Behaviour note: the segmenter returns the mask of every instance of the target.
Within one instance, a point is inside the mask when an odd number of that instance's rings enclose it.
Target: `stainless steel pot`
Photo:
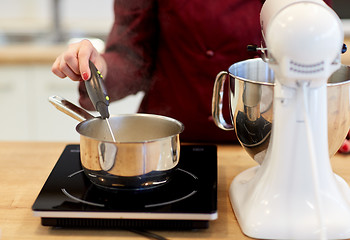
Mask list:
[[[133,190],[148,189],[166,183],[169,179],[171,175],[171,170],[178,164],[180,152],[180,145],[179,134],[183,131],[184,127],[182,123],[172,118],[157,115],[147,114],[134,114],[118,115],[110,117],[109,121],[113,132],[116,137],[116,142],[113,142],[107,125],[105,120],[93,116],[81,108],[60,97],[54,96],[49,98],[50,102],[58,109],[62,111],[81,122],[77,125],[76,130],[80,135],[80,154],[82,166],[86,175],[95,185],[112,189],[129,189]]]
[[[238,140],[251,157],[259,163],[263,161],[267,147],[268,147],[273,119],[274,73],[262,59],[252,59],[236,63],[230,66],[229,70],[221,72],[216,77],[213,94],[212,105],[212,112],[214,120],[217,126],[225,130],[235,130]],[[329,153],[332,157],[337,151],[343,142],[349,130],[350,124],[350,67],[343,65],[329,78],[327,86],[328,104],[328,133]],[[229,98],[229,104],[232,119],[230,123],[226,122],[222,114],[224,85],[228,80]]]

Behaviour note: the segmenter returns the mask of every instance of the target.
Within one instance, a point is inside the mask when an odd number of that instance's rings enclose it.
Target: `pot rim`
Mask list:
[[[118,141],[118,139],[117,138],[115,142],[101,139],[89,136],[86,134],[81,133],[80,129],[82,126],[98,119],[102,120],[102,118],[100,117],[96,117],[82,121],[76,126],[76,130],[79,135],[94,140],[102,142],[117,144],[141,144],[154,142],[159,141],[177,136],[183,132],[184,130],[184,124],[181,122],[173,118],[161,115],[154,114],[140,113],[133,113],[131,114],[121,114],[111,115],[110,118],[127,117],[138,117],[157,118],[170,122],[178,126],[179,129],[178,129],[177,133],[167,136],[148,140],[138,141]]]

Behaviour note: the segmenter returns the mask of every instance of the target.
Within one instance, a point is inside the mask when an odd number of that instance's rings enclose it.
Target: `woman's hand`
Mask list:
[[[61,78],[69,77],[71,80],[76,81],[87,80],[90,78],[91,72],[89,68],[89,60],[91,60],[104,77],[107,75],[107,67],[106,63],[104,59],[93,46],[89,40],[82,40],[81,42],[70,44],[67,50],[57,57],[57,58],[52,66],[52,72]]]
[[[338,151],[338,152],[343,153],[350,153],[350,129],[349,131],[346,138],[341,146]]]

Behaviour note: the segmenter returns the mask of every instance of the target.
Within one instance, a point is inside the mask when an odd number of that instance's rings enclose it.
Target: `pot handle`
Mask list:
[[[229,74],[227,71],[221,71],[216,77],[214,85],[212,101],[212,114],[215,124],[220,128],[227,131],[230,130],[234,130],[234,126],[232,124],[228,124],[225,120],[222,113],[223,101],[224,88],[224,84],[226,79]]]
[[[82,108],[75,105],[69,101],[59,96],[52,96],[50,97],[49,98],[49,102],[53,104],[57,109],[64,113],[81,122],[86,120],[94,118],[95,117]]]

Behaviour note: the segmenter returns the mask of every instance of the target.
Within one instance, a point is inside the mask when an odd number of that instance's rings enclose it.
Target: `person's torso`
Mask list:
[[[246,50],[247,44],[260,44],[261,34],[259,20],[259,15],[262,4],[262,0],[158,0],[159,33],[159,44],[152,85],[141,107],[141,111],[145,111],[170,116],[184,122],[187,132],[195,135],[199,133],[203,126],[207,126],[207,131],[217,132],[221,135],[228,135],[214,125],[211,116],[211,99],[216,74],[223,70],[227,70],[230,65],[236,62],[255,56]],[[234,138],[230,132],[230,138]]]

